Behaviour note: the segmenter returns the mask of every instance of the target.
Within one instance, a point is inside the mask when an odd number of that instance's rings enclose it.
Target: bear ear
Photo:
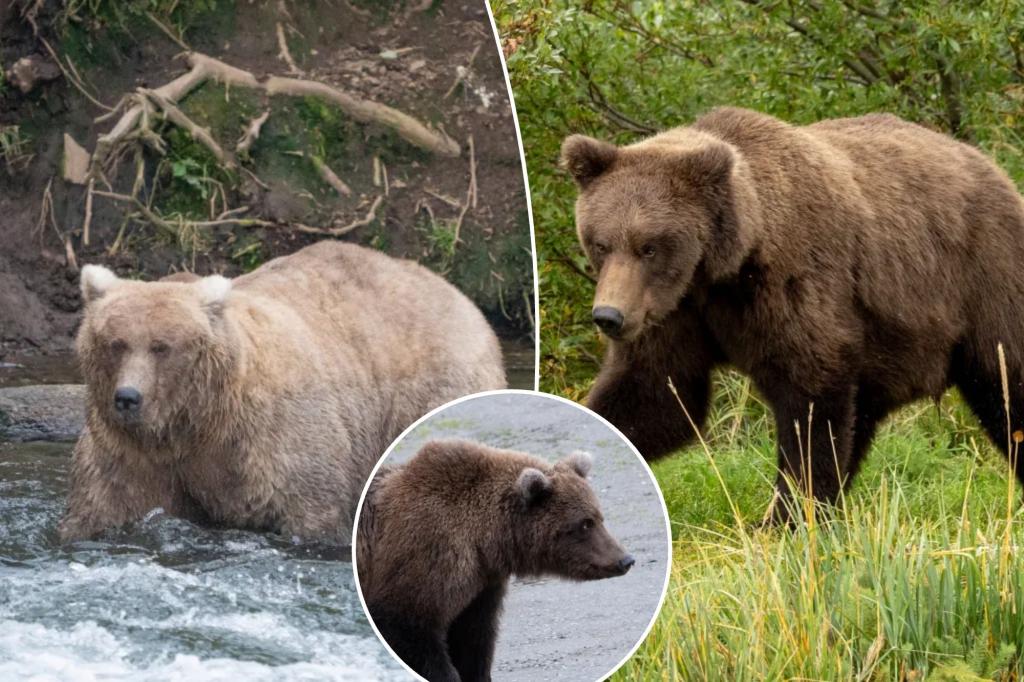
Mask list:
[[[212,275],[198,280],[196,283],[199,291],[201,304],[205,307],[215,312],[220,312],[232,288],[232,281],[220,275]]]
[[[563,142],[561,152],[560,165],[571,174],[579,187],[584,188],[609,168],[618,156],[618,148],[613,144],[582,135],[577,134],[567,137]]]
[[[560,464],[584,478],[588,476],[592,466],[593,458],[591,454],[583,451],[577,451],[572,453],[563,459]]]
[[[695,151],[688,151],[679,155],[671,161],[675,171],[674,175],[683,179],[692,186],[705,187],[715,187],[726,183],[730,177],[736,161],[734,150],[730,146],[715,141]]]
[[[548,476],[538,469],[531,467],[526,467],[520,474],[517,480],[517,488],[522,499],[527,505],[531,505],[547,497],[552,492],[552,484]]]
[[[80,275],[81,295],[84,303],[88,304],[103,297],[120,279],[112,271],[105,267],[97,265],[85,265],[82,269]]]

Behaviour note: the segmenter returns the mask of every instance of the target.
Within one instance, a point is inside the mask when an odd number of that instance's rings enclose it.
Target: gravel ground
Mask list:
[[[513,581],[507,596],[493,672],[494,679],[501,682],[558,680],[593,681],[608,675],[640,640],[658,607],[671,561],[667,521],[657,487],[644,463],[612,429],[579,407],[539,393],[501,393],[473,398],[441,410],[409,432],[387,456],[390,463],[406,462],[428,441],[437,438],[470,438],[498,448],[519,450],[554,461],[574,450],[586,450],[595,456],[590,481],[599,498],[609,531],[637,558],[637,564],[625,577],[582,583],[551,579]]]

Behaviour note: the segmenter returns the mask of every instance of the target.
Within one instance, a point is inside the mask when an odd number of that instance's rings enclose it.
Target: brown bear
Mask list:
[[[87,386],[87,424],[74,451],[67,511],[58,528],[64,540],[90,537],[107,528],[136,520],[155,508],[200,522],[348,543],[359,495],[374,465],[393,437],[425,412],[458,396],[506,386],[498,340],[478,309],[453,286],[421,266],[351,244],[319,242],[231,281],[216,275],[192,281],[142,282],[119,279],[105,267],[85,266],[81,278],[85,313],[76,345]]]
[[[586,404],[623,430],[649,460],[686,444],[706,417],[711,368],[726,363],[749,375],[773,410],[777,426],[780,494],[788,494],[787,477],[809,487],[815,497],[831,502],[857,470],[880,421],[895,408],[922,397],[938,398],[951,384],[957,386],[999,448],[1024,422],[1024,203],[1007,175],[975,148],[888,114],[831,120],[800,127],[754,111],[722,107],[702,116],[692,126],[677,128],[624,147],[578,135],[565,139],[561,160],[579,186],[576,215],[579,240],[598,274],[592,318],[608,339],[607,355]],[[998,346],[1002,345],[1008,376],[1010,415],[1004,411]],[[671,378],[690,417],[685,417],[667,384]],[[1024,459],[1015,472],[1024,481]]]
[[[592,580],[624,575],[635,561],[606,530],[596,496],[586,480],[592,461],[587,453],[575,453],[552,465],[530,455],[461,440],[429,441],[406,465],[382,468],[371,482],[361,509],[355,541],[356,565],[360,588],[370,616],[383,638],[407,665],[431,682],[489,680],[502,602],[510,576],[554,575],[574,580]]]

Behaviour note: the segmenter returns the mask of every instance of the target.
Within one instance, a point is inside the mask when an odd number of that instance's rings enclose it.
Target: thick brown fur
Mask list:
[[[753,111],[725,107],[706,114],[689,127],[677,128],[623,148],[577,135],[564,141],[563,162],[581,187],[576,209],[579,238],[599,274],[594,305],[610,336],[606,359],[586,403],[621,428],[648,458],[657,458],[687,443],[695,434],[666,385],[670,376],[698,426],[707,411],[710,372],[717,364],[730,364],[749,375],[773,409],[779,436],[780,492],[788,493],[782,474],[788,474],[822,500],[832,500],[855,473],[881,419],[902,404],[924,397],[938,398],[948,386],[957,385],[999,449],[1007,449],[1007,416],[1003,409],[997,345],[1004,347],[1009,380],[1011,432],[1024,426],[1024,203],[1008,176],[977,149],[891,115],[871,115],[798,127]]]
[[[506,386],[500,351],[495,335],[474,305],[447,282],[420,266],[350,244],[323,241],[231,281],[220,277],[149,283],[121,280],[103,268],[87,265],[82,280],[86,309],[78,340],[78,354],[88,386],[87,425],[75,449],[67,511],[58,529],[63,540],[83,538],[137,519],[155,507],[198,521],[347,543],[361,487],[384,449],[402,429],[431,408],[463,395]],[[141,409],[127,413],[115,409],[115,392],[125,385],[142,393]]]
[[[477,443],[457,441],[430,441],[404,466],[382,469],[372,482],[361,511],[356,539],[357,564],[360,586],[372,619],[393,650],[411,667],[431,682],[489,680],[501,604],[510,577],[549,574],[577,580],[590,580],[623,575],[633,561],[605,528],[596,497],[585,478],[590,466],[589,455],[573,454],[553,465],[523,453],[494,449]]]

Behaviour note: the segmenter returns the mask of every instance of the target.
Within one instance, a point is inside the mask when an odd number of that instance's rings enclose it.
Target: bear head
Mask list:
[[[224,331],[224,308],[231,291],[231,281],[218,275],[186,281],[144,282],[121,279],[103,266],[87,265],[81,271],[81,293],[85,307],[84,318],[77,337],[77,352],[89,393],[90,411],[111,429],[141,439],[160,436],[180,416],[206,393],[210,378],[215,371],[222,371],[230,360],[227,345],[220,340]]]
[[[516,497],[518,501],[518,517],[514,527],[518,535],[519,574],[528,575],[550,574],[574,580],[592,580],[624,575],[635,561],[606,529],[596,496],[586,480],[591,464],[591,456],[585,453],[573,453],[546,471],[533,467],[523,468],[516,482]]]
[[[576,206],[577,231],[581,244],[598,275],[592,313],[594,322],[611,339],[631,341],[672,312],[686,296],[697,276],[715,280],[736,274],[753,248],[759,220],[757,201],[745,162],[737,148],[708,134],[690,129],[678,129],[625,148],[581,135],[572,135],[563,142],[561,164],[573,176],[579,190]]]

